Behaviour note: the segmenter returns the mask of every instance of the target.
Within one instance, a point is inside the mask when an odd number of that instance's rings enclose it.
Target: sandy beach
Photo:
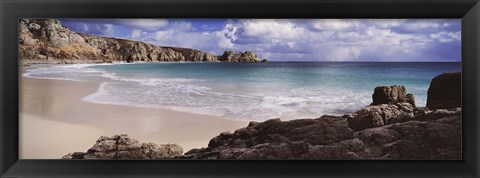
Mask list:
[[[146,108],[89,103],[80,99],[97,91],[99,82],[40,79],[21,77],[20,84],[20,159],[57,159],[70,152],[85,151],[93,145],[98,138],[103,135],[108,136],[119,134],[127,134],[141,142],[151,142],[159,144],[176,143],[183,147],[185,152],[193,148],[206,147],[210,139],[225,131],[232,131],[246,126],[249,122],[241,121],[236,121],[214,116],[194,114],[161,109]]]

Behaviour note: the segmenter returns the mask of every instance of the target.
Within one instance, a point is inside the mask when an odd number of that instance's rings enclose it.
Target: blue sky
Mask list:
[[[139,19],[60,19],[64,26],[75,32],[111,37],[141,41],[163,46],[173,46],[199,49],[219,55],[226,50],[241,51],[250,50],[254,51],[262,58],[266,58],[273,61],[424,61],[461,61],[461,19],[455,19],[276,19]]]

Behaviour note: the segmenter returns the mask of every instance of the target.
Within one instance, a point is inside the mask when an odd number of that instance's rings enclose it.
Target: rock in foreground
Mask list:
[[[346,118],[337,116],[325,116],[315,119],[304,119],[288,121],[270,120],[261,123],[251,122],[248,127],[240,129],[232,133],[223,133],[211,140],[207,148],[194,149],[187,152],[180,158],[187,159],[315,159],[319,160],[332,159],[461,159],[461,109],[457,109],[449,111],[445,110],[443,114],[438,114],[434,111],[423,113],[422,118],[429,118],[433,120],[423,121],[415,120],[369,128],[355,132],[350,128]],[[419,118],[412,114],[411,119]]]
[[[62,157],[62,159],[170,159],[183,154],[183,148],[178,145],[174,144],[165,144],[159,145],[152,143],[144,143],[140,144],[137,140],[131,138],[125,134],[120,135],[115,135],[111,137],[101,136],[97,141],[93,147],[86,152],[76,152],[68,154]]]
[[[414,115],[414,111],[416,108],[409,103],[398,103],[394,104],[384,104],[372,106],[365,108],[354,113],[343,116],[348,120],[350,128],[351,128],[357,131],[375,127],[378,127],[395,123],[404,122],[408,121],[413,119]]]
[[[404,102],[410,103],[414,108],[415,106],[415,100],[413,94],[409,93],[407,95],[406,90],[404,86],[398,86],[395,85],[391,86],[380,86],[375,88],[372,97],[373,100],[372,105],[387,104],[403,103]]]
[[[461,107],[461,72],[453,72],[451,73],[444,73],[432,79],[428,92],[427,103],[427,107],[431,109],[448,109],[452,108]]]

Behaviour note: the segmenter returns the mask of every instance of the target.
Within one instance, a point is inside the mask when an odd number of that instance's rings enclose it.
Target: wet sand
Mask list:
[[[20,84],[20,159],[57,159],[70,152],[87,151],[101,135],[109,136],[117,134],[127,134],[141,142],[151,142],[159,144],[176,143],[183,147],[185,152],[193,148],[206,147],[210,139],[225,131],[232,131],[247,126],[249,122],[241,121],[236,121],[214,116],[195,114],[162,109],[146,108],[115,105],[89,103],[80,99],[96,91],[100,83],[96,82],[41,79],[21,77]]]

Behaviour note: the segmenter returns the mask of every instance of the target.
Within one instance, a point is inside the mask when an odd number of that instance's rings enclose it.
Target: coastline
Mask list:
[[[165,143],[176,143],[183,147],[185,152],[193,148],[205,148],[211,138],[222,132],[233,131],[243,127],[249,123],[245,121],[236,121],[224,118],[213,116],[181,112],[164,109],[145,108],[105,104],[98,104],[86,102],[80,99],[98,90],[99,82],[58,80],[31,78],[22,76],[20,80],[20,127],[21,131],[20,138],[20,159],[59,159],[67,152],[86,149],[94,145],[99,135],[112,135],[122,133],[128,134],[142,142]]]

